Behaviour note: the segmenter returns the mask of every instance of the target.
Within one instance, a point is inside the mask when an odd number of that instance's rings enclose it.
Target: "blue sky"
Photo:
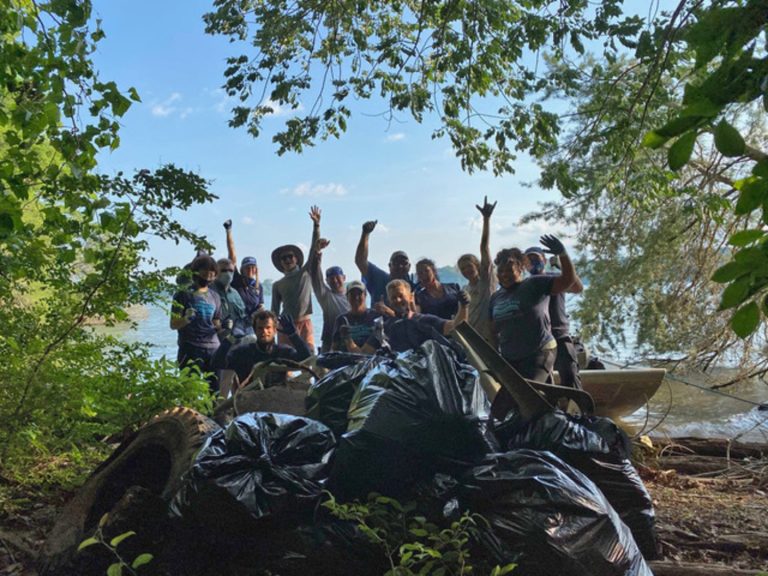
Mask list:
[[[522,157],[515,163],[516,175],[497,178],[489,173],[469,175],[462,172],[447,140],[431,140],[431,126],[422,126],[404,116],[393,124],[373,114],[384,110],[377,103],[364,103],[355,108],[342,139],[323,142],[301,154],[276,155],[271,136],[286,118],[279,113],[267,120],[261,137],[255,140],[243,130],[227,127],[232,102],[221,89],[226,56],[240,55],[240,49],[222,37],[205,35],[201,16],[211,8],[211,0],[117,1],[95,0],[95,12],[106,33],[94,57],[102,78],[115,80],[124,91],[133,85],[143,99],[122,118],[121,145],[116,152],[101,155],[101,169],[108,173],[154,167],[171,162],[211,180],[211,191],[220,197],[212,204],[175,215],[186,227],[208,236],[217,248],[215,256],[225,256],[222,221],[232,217],[239,258],[248,254],[258,258],[262,278],[278,278],[269,257],[274,247],[289,242],[307,246],[312,229],[307,213],[313,203],[323,208],[322,235],[332,240],[323,263],[342,265],[350,278],[357,275],[353,260],[362,222],[378,218],[379,224],[371,239],[370,260],[384,267],[392,250],[405,249],[413,260],[430,256],[441,266],[455,263],[458,256],[466,252],[478,252],[481,220],[475,206],[485,195],[498,202],[492,229],[492,251],[509,246],[529,247],[543,232],[557,232],[538,224],[516,227],[518,219],[542,201],[555,198],[555,194],[522,185],[536,180],[539,171],[531,161]],[[152,252],[162,266],[186,264],[193,252],[192,247],[154,241]]]

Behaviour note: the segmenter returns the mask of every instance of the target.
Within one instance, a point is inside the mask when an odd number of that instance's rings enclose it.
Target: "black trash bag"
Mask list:
[[[566,574],[573,576],[653,576],[628,529],[597,486],[584,475],[550,453],[526,450],[487,455],[483,464],[476,466],[459,478],[460,501],[464,507],[483,516],[489,523],[492,530],[487,541],[489,555],[500,556],[497,561],[504,562],[517,556],[520,572],[530,576],[550,576],[554,574]]]
[[[433,341],[427,341],[417,349],[400,354],[394,359],[383,361],[364,378],[350,405],[348,431],[340,440],[329,481],[329,489],[341,500],[362,497],[373,491],[397,498],[403,497],[414,483],[430,479],[437,472],[451,472],[477,462],[490,449],[484,438],[479,416],[486,413],[487,401],[477,400],[484,397],[475,393],[479,383],[476,371],[470,366],[459,362],[451,349]]]
[[[367,354],[363,354],[335,351],[337,352],[329,352],[318,354],[316,361],[316,365],[330,370],[334,370],[363,362],[371,358],[371,356]]]
[[[305,400],[306,416],[322,423],[329,427],[337,437],[344,433],[347,428],[347,414],[352,397],[357,390],[361,381],[379,365],[388,359],[382,356],[369,356],[345,353],[329,353],[346,357],[354,357],[354,362],[336,369],[310,386]]]
[[[495,431],[505,449],[523,448],[550,451],[587,476],[597,485],[631,531],[638,546],[647,560],[655,559],[659,555],[655,524],[655,514],[651,497],[631,461],[631,443],[625,433],[610,419],[599,417],[574,417],[559,411],[544,415],[533,422],[523,424],[515,417],[507,419]]]
[[[207,525],[213,529],[237,533],[257,520],[268,520],[295,526],[297,518],[302,518],[311,513],[321,496],[335,442],[334,434],[321,423],[306,418],[272,413],[248,413],[237,418],[224,429],[213,434],[201,448],[181,488],[170,504],[171,515]]]

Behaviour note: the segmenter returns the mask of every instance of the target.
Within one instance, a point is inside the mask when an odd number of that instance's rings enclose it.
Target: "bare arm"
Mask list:
[[[226,227],[226,242],[228,253],[228,257],[236,267],[237,265],[237,261],[235,247],[231,227]]]
[[[486,197],[485,197],[483,206],[475,205],[482,215],[483,219],[483,224],[480,247],[481,260],[480,261],[481,266],[479,271],[481,276],[489,276],[492,263],[490,248],[490,219],[497,203],[489,204]]]
[[[369,237],[376,225],[377,221],[368,221],[363,224],[361,235],[355,254],[355,262],[363,277],[366,276],[368,272],[368,255],[369,251],[368,246]]]
[[[313,290],[318,301],[322,304],[329,290],[324,280],[322,269],[322,249],[330,243],[326,239],[320,238],[311,251],[308,261],[310,278]]]
[[[568,293],[579,294],[583,292],[584,288],[583,284],[580,278],[574,270],[575,279],[573,283],[567,291]]]
[[[310,265],[311,257],[320,238],[320,229],[321,211],[317,205],[313,205],[310,210],[309,214],[310,218],[313,222],[313,231],[310,244],[310,256],[304,266],[303,270],[311,274],[311,269]]]
[[[468,303],[460,303],[458,310],[456,314],[452,319],[445,323],[443,330],[443,334],[447,336],[461,323],[467,321],[468,317]]]
[[[552,285],[551,292],[554,294],[566,292],[574,292],[570,289],[577,279],[576,273],[570,258],[565,252],[560,255],[561,268],[562,272],[561,275],[555,277]]]
[[[273,313],[279,315],[282,301],[282,298],[280,294],[279,289],[276,284],[273,284],[272,289],[272,294],[271,309]]]

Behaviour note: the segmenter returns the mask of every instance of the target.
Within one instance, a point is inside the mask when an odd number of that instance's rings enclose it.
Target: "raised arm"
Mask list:
[[[325,282],[322,270],[322,250],[329,245],[330,241],[324,238],[319,238],[311,250],[308,262],[309,266],[309,271],[312,287],[316,297],[322,304],[325,299],[329,289]]]
[[[561,241],[552,235],[545,235],[540,238],[541,244],[545,247],[546,251],[553,254],[559,258],[561,265],[561,275],[554,277],[551,293],[555,294],[569,291],[577,278],[576,272],[570,259],[566,252],[565,248]]]
[[[310,256],[304,266],[304,271],[311,273],[310,266],[311,254],[320,239],[320,229],[321,211],[318,206],[314,205],[310,208],[309,216],[313,223],[313,230],[310,245]]]
[[[228,258],[232,261],[235,266],[237,266],[237,261],[235,247],[233,238],[232,233],[232,220],[230,219],[222,223],[225,229],[226,237],[226,242],[228,253]]]
[[[458,295],[459,307],[456,315],[443,326],[443,334],[447,336],[461,323],[468,320],[468,308],[470,301],[470,296],[465,290],[461,290]]]
[[[369,237],[377,224],[377,220],[373,221],[367,221],[362,226],[361,236],[355,254],[355,262],[363,277],[367,276],[368,270],[368,243]]]
[[[311,356],[312,353],[308,346],[298,333],[292,318],[289,314],[282,314],[278,320],[278,331],[286,335],[294,348],[283,351],[289,358],[296,361],[301,361]]]
[[[271,309],[274,314],[279,315],[282,299],[279,289],[279,285],[275,282],[272,286],[272,294]]]
[[[490,218],[498,202],[489,205],[486,196],[482,207],[476,204],[476,207],[482,215],[483,219],[483,224],[480,247],[480,252],[481,256],[480,261],[481,266],[479,272],[482,275],[487,275],[491,269],[492,261],[490,249]]]

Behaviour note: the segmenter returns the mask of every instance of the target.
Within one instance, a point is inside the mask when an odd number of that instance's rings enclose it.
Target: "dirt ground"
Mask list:
[[[704,476],[685,475],[673,469],[653,464],[637,465],[642,477],[654,500],[662,559],[669,562],[695,563],[701,566],[701,574],[714,573],[748,574],[737,570],[768,570],[768,459],[751,459],[748,467],[740,467],[738,473],[711,474]],[[64,492],[45,495],[0,481],[0,576],[35,576],[34,559],[68,494]],[[718,567],[728,566],[733,572],[716,571]]]

